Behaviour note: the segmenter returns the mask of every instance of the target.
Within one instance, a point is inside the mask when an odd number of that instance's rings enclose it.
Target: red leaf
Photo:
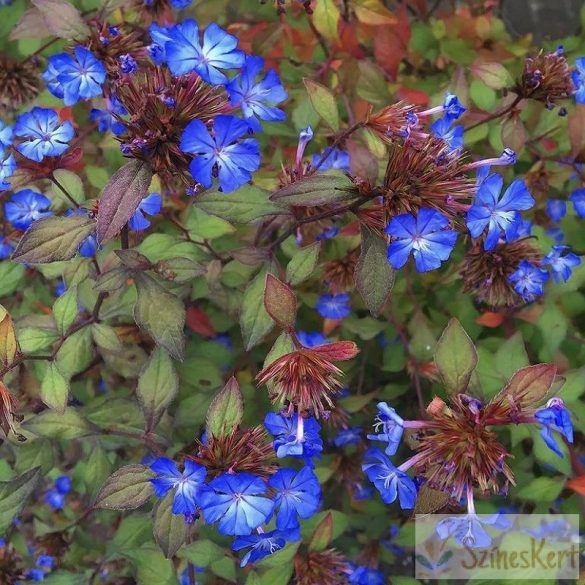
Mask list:
[[[197,307],[193,306],[190,306],[187,311],[186,316],[186,321],[189,327],[195,332],[203,336],[210,337],[215,337],[217,333],[206,313]]]
[[[493,312],[488,312],[490,311],[484,313],[476,319],[476,323],[489,328],[495,328],[499,326],[504,322],[505,318],[504,314]]]
[[[394,81],[397,75],[399,66],[407,51],[408,43],[410,39],[410,28],[405,5],[401,4],[397,10],[398,24],[395,26],[379,26],[374,28],[374,54],[378,63],[386,73],[390,75]]]
[[[311,348],[314,352],[318,353],[323,357],[331,361],[342,361],[351,359],[359,353],[359,349],[355,343],[350,341],[338,341],[340,342],[329,343]]]
[[[566,485],[573,490],[579,494],[585,495],[585,474],[584,476],[580,476],[572,479],[568,481]]]

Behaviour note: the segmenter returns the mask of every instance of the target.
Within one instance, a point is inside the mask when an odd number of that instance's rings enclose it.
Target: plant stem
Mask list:
[[[494,113],[479,121],[465,128],[465,131],[468,131],[486,123],[504,116],[513,110],[520,102],[523,98],[523,96],[517,95],[513,102],[509,106],[502,110]]]
[[[66,197],[73,205],[78,210],[80,206],[78,203],[69,192],[56,178],[53,173],[49,177],[49,179],[55,186],[59,188]]]
[[[351,135],[359,129],[365,126],[365,122],[361,121],[354,124],[337,136],[333,143],[328,147],[327,147],[319,160],[313,168],[316,172],[329,157],[332,153],[336,147],[337,147]]]
[[[129,233],[128,224],[127,224],[122,228],[121,235],[121,248],[124,249],[129,249]]]

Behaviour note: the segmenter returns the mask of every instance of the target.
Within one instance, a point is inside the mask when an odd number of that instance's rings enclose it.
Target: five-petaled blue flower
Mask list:
[[[67,53],[62,53],[49,57],[47,70],[42,77],[47,83],[49,91],[58,98],[63,99],[65,105],[69,106],[75,104],[81,99],[85,100],[102,95],[102,86],[106,79],[106,69],[102,62],[94,56],[92,52],[83,47],[79,46],[74,48],[75,57]]]
[[[349,171],[350,169],[350,158],[348,153],[337,148],[326,148],[321,154],[313,154],[311,161],[313,166],[316,166],[323,157],[326,157],[323,162],[319,167],[319,171],[324,171],[334,169]]]
[[[166,31],[172,40],[166,42],[164,47],[168,66],[174,75],[181,75],[196,71],[202,79],[213,85],[225,84],[228,80],[226,76],[220,69],[228,70],[244,66],[245,56],[243,51],[237,49],[238,39],[224,30],[215,23],[211,23],[204,32],[202,43],[198,25],[193,19],[188,19]]]
[[[437,120],[431,124],[430,129],[435,136],[444,140],[449,146],[452,151],[463,147],[463,138],[464,130],[462,125],[452,125],[452,118],[446,116]]]
[[[336,320],[343,319],[349,315],[351,311],[349,304],[350,298],[349,293],[341,293],[337,294],[321,294],[315,307],[320,316],[327,319],[334,319]]]
[[[155,215],[160,212],[162,203],[160,193],[152,193],[142,199],[137,209],[131,218],[128,223],[129,228],[134,231],[143,230],[150,226],[150,220],[145,217],[145,214],[151,215]]]
[[[74,129],[70,121],[60,123],[57,113],[51,109],[35,107],[30,111],[21,115],[16,119],[14,127],[14,135],[25,139],[16,146],[17,150],[24,156],[36,162],[41,162],[45,156],[57,156],[62,154],[69,148],[69,141],[74,137]]]
[[[537,297],[542,295],[544,291],[544,285],[549,279],[549,273],[526,260],[522,260],[519,264],[517,270],[508,277],[508,280],[513,283],[514,289],[525,301],[530,302]]]
[[[580,257],[569,251],[569,246],[553,246],[551,250],[543,259],[543,264],[551,267],[554,280],[558,283],[562,280],[566,283],[571,276],[573,268],[581,264]]]
[[[321,496],[319,481],[310,467],[306,466],[299,471],[286,468],[279,469],[269,480],[269,486],[275,490],[276,494],[274,498],[275,504],[278,511],[276,515],[276,525],[279,530],[286,530],[299,528],[298,518],[307,519],[314,515],[319,508]]]
[[[490,546],[492,542],[492,538],[484,528],[483,524],[502,530],[510,527],[511,523],[503,514],[483,515],[478,515],[474,513],[469,513],[464,515],[446,518],[437,524],[436,531],[440,538],[445,540],[452,536],[454,541],[460,545],[469,548],[485,548]]]
[[[256,118],[269,122],[282,121],[286,119],[286,113],[274,105],[286,100],[288,95],[281,83],[277,73],[271,68],[260,81],[256,81],[264,66],[264,61],[261,57],[253,56],[247,56],[244,69],[227,84],[226,88],[232,106],[239,106],[251,129],[258,132],[261,128]]]
[[[417,496],[417,489],[415,483],[406,473],[395,467],[389,459],[378,449],[372,448],[367,451],[364,464],[362,466],[363,470],[379,492],[385,504],[389,504],[393,502],[398,498],[402,509],[410,509],[414,507]]]
[[[550,219],[558,223],[566,214],[567,209],[565,200],[555,199],[549,199],[546,203],[546,212]]]
[[[442,262],[448,259],[454,247],[457,237],[457,232],[447,228],[450,220],[434,209],[421,208],[416,216],[409,214],[402,214],[393,218],[384,231],[394,239],[389,245],[387,254],[390,264],[397,269],[402,268],[406,263],[412,251],[417,271],[424,272],[439,268]]]
[[[388,455],[394,455],[398,449],[403,433],[403,428],[404,421],[397,413],[394,408],[390,407],[386,402],[381,402],[377,404],[378,411],[374,428],[377,434],[368,434],[367,439],[387,442],[387,446],[384,452]]]
[[[14,173],[16,169],[16,161],[13,154],[6,155],[0,148],[0,192],[8,189],[11,187],[11,183],[8,181]]]
[[[323,451],[323,445],[322,440],[319,434],[320,430],[320,425],[313,417],[303,418],[302,436],[299,436],[299,422],[298,413],[294,413],[292,417],[288,417],[282,414],[270,412],[266,415],[264,424],[269,433],[274,437],[273,447],[278,457],[280,458],[288,456],[310,460],[311,457],[318,455]]]
[[[269,520],[274,509],[274,502],[265,496],[267,487],[263,479],[250,473],[243,472],[232,474],[224,473],[210,482],[200,495],[200,505],[206,522],[211,523],[218,522],[218,531],[225,535],[249,535],[255,529]]]
[[[175,462],[167,458],[162,457],[155,460],[150,467],[158,476],[149,480],[154,487],[155,495],[163,498],[171,489],[176,488],[172,509],[173,514],[180,514],[189,515],[195,513],[200,498],[204,480],[207,472],[204,467],[189,460],[185,460],[184,471],[180,472]]]
[[[350,427],[339,431],[336,436],[332,439],[332,443],[337,447],[341,447],[347,445],[358,444],[362,439],[361,432],[362,434],[362,427]]]
[[[118,120],[114,115],[115,114],[121,116],[126,115],[129,113],[114,95],[108,101],[106,109],[104,110],[93,108],[90,113],[90,121],[96,121],[98,126],[98,131],[104,133],[111,129],[111,130],[117,137],[125,132],[126,128],[125,124]]]
[[[218,177],[220,190],[224,192],[232,192],[251,180],[253,171],[257,170],[260,164],[260,156],[258,144],[254,139],[248,138],[239,140],[248,133],[248,124],[240,119],[229,115],[219,115],[214,120],[212,135],[208,130],[205,124],[199,120],[194,120],[185,128],[181,140],[180,147],[183,152],[195,155],[189,167],[192,175],[201,185],[208,188],[212,186],[214,176]]]
[[[546,407],[538,410],[534,415],[537,421],[545,426],[541,429],[540,433],[546,444],[550,449],[561,457],[564,456],[557,444],[552,431],[558,432],[566,438],[567,442],[573,443],[573,427],[570,415],[564,404],[563,400],[557,397],[553,397],[547,403]]]
[[[525,185],[524,181],[517,179],[511,183],[501,198],[500,194],[503,186],[503,176],[494,174],[487,177],[480,185],[474,202],[467,215],[467,226],[472,237],[477,238],[482,234],[487,225],[488,230],[484,245],[485,250],[491,250],[495,248],[503,231],[509,243],[515,239],[520,218],[519,211],[531,208],[535,202]]]
[[[238,537],[232,544],[232,550],[238,551],[249,547],[251,548],[242,558],[240,565],[242,567],[246,566],[249,562],[253,563],[266,557],[280,550],[285,546],[287,541],[296,541],[300,540],[300,532],[297,530],[289,530],[283,531],[279,530],[275,530],[270,532],[264,533],[252,534]]]
[[[572,73],[572,79],[576,89],[574,96],[577,103],[585,104],[585,57],[582,57],[575,60],[575,69]]]
[[[5,203],[5,218],[16,228],[22,230],[27,230],[33,222],[53,214],[48,209],[52,202],[43,195],[30,189],[25,189],[13,194],[10,200]]]

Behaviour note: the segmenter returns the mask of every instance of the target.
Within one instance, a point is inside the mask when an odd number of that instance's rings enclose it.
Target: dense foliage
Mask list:
[[[423,0],[277,0],[3,0],[0,8],[0,585],[42,580],[50,584],[170,585],[174,584],[323,585],[413,584],[413,513],[460,513],[445,535],[472,548],[491,542],[476,513],[581,512],[585,493],[584,422],[585,229],[585,39],[575,36],[534,46],[530,36],[515,39],[507,32],[495,2],[467,2],[455,9]]]

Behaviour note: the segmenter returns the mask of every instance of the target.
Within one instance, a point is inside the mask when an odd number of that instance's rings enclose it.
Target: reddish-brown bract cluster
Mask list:
[[[348,583],[348,576],[351,572],[347,561],[343,554],[333,548],[318,552],[312,550],[305,554],[298,553],[294,559],[294,575],[292,583],[295,585],[343,585]]]
[[[3,54],[0,57],[0,112],[3,116],[7,114],[12,114],[35,99],[41,91],[41,83],[38,69],[32,60],[19,61]]]

